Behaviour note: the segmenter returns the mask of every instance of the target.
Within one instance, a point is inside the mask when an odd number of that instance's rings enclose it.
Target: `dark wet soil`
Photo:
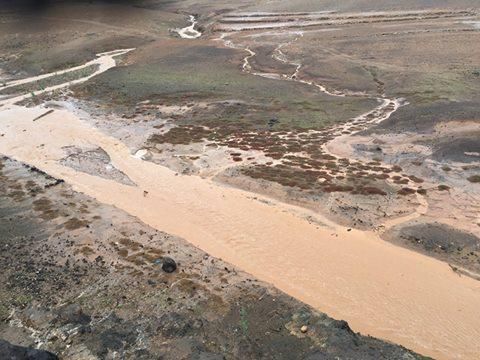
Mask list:
[[[441,223],[435,223],[412,222],[402,226],[396,227],[384,234],[385,239],[447,262],[450,264],[462,267],[476,273],[480,273],[480,238],[470,233],[462,231]]]
[[[99,203],[74,191],[67,185],[9,159],[3,159],[1,163],[0,202],[0,267],[5,270],[0,273],[0,338],[16,345],[45,348],[63,359],[103,359],[112,358],[135,359],[383,359],[414,359],[420,357],[399,346],[354,333],[346,322],[334,320],[293,299],[222,261],[211,257],[182,240],[154,230],[119,210]],[[178,268],[170,275],[161,269],[163,255],[176,260]]]
[[[39,350],[27,347],[23,347],[15,345],[3,340],[0,340],[0,353],[4,359],[24,360],[28,360],[32,359],[37,360],[57,360],[58,358],[53,354],[47,351],[43,350]]]
[[[451,162],[472,163],[478,163],[480,160],[480,133],[471,133],[461,137],[455,136],[451,136],[439,140],[433,147],[432,158],[437,161],[447,163]]]
[[[410,131],[419,132],[428,132],[432,131],[434,127],[440,123],[454,120],[459,121],[465,121],[478,120],[478,115],[479,103],[476,101],[459,101],[453,102],[451,101],[442,100],[420,104],[415,104],[411,106],[406,106],[402,107],[389,118],[380,124],[365,132],[366,133],[401,133]]]

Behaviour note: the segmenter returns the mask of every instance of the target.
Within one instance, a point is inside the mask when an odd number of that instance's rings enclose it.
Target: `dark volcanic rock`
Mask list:
[[[480,269],[480,239],[472,233],[459,230],[445,224],[435,222],[431,223],[413,221],[413,222],[401,225],[386,232],[383,236],[385,240],[393,242],[405,247],[415,250],[462,268],[478,273]]]
[[[224,360],[225,358],[223,355],[214,353],[206,352],[201,352],[197,354],[195,354],[193,355],[192,360]]]
[[[429,102],[416,104],[413,106],[406,106],[402,107],[397,111],[388,119],[382,122],[378,125],[366,131],[365,133],[401,133],[405,131],[409,131],[414,130],[418,132],[427,132],[432,130],[434,126],[442,122],[446,122],[454,119],[458,121],[465,120],[469,121],[478,117],[478,103],[475,101],[442,101]]]
[[[14,345],[4,340],[0,340],[0,356],[2,360],[55,360],[59,358],[57,356],[47,351],[39,350],[31,348]]]
[[[170,273],[174,272],[177,268],[176,261],[169,257],[163,257],[162,262],[162,270],[168,273]]]
[[[167,313],[161,317],[157,327],[157,331],[161,332],[166,338],[182,337],[188,334],[193,329],[192,320],[187,316],[183,314],[177,313]]]
[[[467,248],[471,251],[480,249],[480,240],[472,234],[461,231],[442,224],[419,224],[406,227],[401,230],[401,237],[413,243],[427,251],[446,252],[450,253],[462,249]]]
[[[479,161],[479,156],[476,154],[480,153],[480,143],[479,139],[480,133],[476,133],[465,136],[460,136],[456,138],[446,137],[433,146],[432,159],[442,162],[450,162],[475,163]]]
[[[75,304],[71,304],[63,307],[58,311],[58,317],[57,321],[63,324],[80,324],[85,325],[91,322],[91,317],[83,312],[83,311],[79,306]]]

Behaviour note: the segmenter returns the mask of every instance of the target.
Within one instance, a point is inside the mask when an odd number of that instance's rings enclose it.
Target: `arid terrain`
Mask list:
[[[28,1],[0,6],[0,306],[0,351],[8,359],[391,359],[476,359],[480,358],[480,123],[480,9],[476,0],[428,0],[274,1],[141,0],[137,1],[51,1],[33,7]]]

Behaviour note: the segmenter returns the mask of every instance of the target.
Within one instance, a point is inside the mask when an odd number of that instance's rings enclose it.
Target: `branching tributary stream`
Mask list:
[[[291,45],[304,36],[304,31],[299,31],[292,34],[297,35],[290,41],[280,43],[274,50],[272,54],[272,58],[285,64],[293,66],[295,70],[292,74],[280,73],[269,73],[254,71],[250,63],[251,59],[255,57],[256,53],[249,47],[241,48],[228,39],[229,34],[223,33],[217,40],[221,40],[226,47],[243,50],[248,54],[242,59],[242,70],[246,73],[256,76],[282,81],[291,81],[313,87],[317,91],[333,97],[350,97],[376,100],[379,104],[377,107],[348,121],[336,125],[331,129],[331,133],[336,141],[342,140],[369,128],[370,126],[378,124],[386,120],[401,107],[408,104],[405,99],[401,98],[388,99],[384,93],[377,97],[373,97],[363,92],[356,92],[345,90],[328,89],[326,86],[310,80],[305,80],[300,77],[300,73],[303,65],[300,61],[289,60],[287,55],[281,50]],[[415,211],[402,217],[385,222],[382,227],[384,231],[393,226],[401,224],[414,219],[426,213],[428,208],[428,202],[418,191],[415,195],[419,204]],[[333,140],[319,145],[325,154],[332,156],[338,160],[337,154],[330,152],[328,146]],[[391,171],[388,181],[395,177],[401,177],[402,172]],[[280,37],[283,33],[277,33]]]
[[[194,39],[199,38],[202,34],[201,32],[195,29],[195,27],[197,24],[197,20],[195,16],[193,15],[189,15],[189,19],[190,25],[186,27],[174,30],[181,38],[188,39]]]
[[[111,204],[137,217],[154,228],[182,237],[216,257],[221,258],[334,317],[347,320],[354,330],[398,343],[424,354],[445,359],[475,359],[480,352],[480,328],[480,282],[453,273],[445,263],[382,241],[376,232],[345,228],[313,212],[245,191],[228,187],[196,176],[178,175],[168,168],[133,157],[130,148],[119,140],[101,132],[82,119],[78,113],[63,108],[46,114],[48,105],[27,108],[16,104],[30,95],[0,100],[0,153],[36,167],[57,178],[63,179],[76,190],[107,204]],[[101,147],[110,157],[113,165],[131,179],[137,186],[130,186],[74,170],[61,164],[67,146],[84,147]],[[100,55],[98,59],[99,69],[93,75],[77,80],[77,84],[115,66],[115,57],[131,50],[120,50]],[[389,104],[377,110],[385,117],[393,110]],[[49,91],[69,86],[65,83],[43,90]],[[36,81],[39,77],[21,80],[25,83]],[[305,219],[307,215],[319,221],[310,222]]]

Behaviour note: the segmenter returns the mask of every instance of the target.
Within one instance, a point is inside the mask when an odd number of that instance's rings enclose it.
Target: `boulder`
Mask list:
[[[26,347],[14,345],[4,340],[0,340],[0,351],[1,359],[6,360],[58,360],[57,356],[47,351]]]
[[[174,272],[177,268],[176,261],[169,257],[163,257],[162,260],[162,270],[168,273],[170,273]]]

